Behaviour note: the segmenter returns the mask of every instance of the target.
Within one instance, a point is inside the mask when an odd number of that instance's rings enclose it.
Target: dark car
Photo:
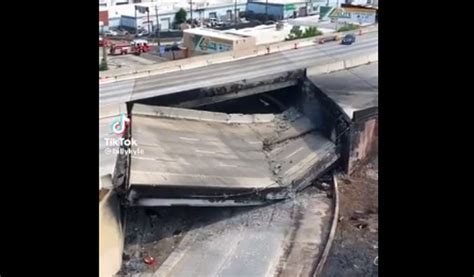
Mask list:
[[[341,44],[348,45],[350,45],[356,41],[356,38],[354,34],[348,34],[346,35],[345,35],[341,42]]]

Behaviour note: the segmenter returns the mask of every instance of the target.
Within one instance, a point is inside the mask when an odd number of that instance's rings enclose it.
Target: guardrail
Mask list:
[[[231,51],[207,55],[197,56],[179,60],[171,61],[150,65],[146,65],[137,69],[118,69],[111,72],[103,71],[99,73],[100,83],[109,83],[124,80],[150,76],[177,71],[226,62],[259,56],[292,49],[309,46],[319,42],[322,39],[327,40],[340,38],[349,33],[353,33],[364,34],[378,31],[377,25],[368,27],[362,28],[359,31],[352,31],[335,33],[313,37],[257,46],[254,48],[237,51]]]

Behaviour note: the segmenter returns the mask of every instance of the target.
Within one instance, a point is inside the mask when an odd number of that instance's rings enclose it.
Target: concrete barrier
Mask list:
[[[348,59],[322,65],[310,67],[307,68],[306,73],[307,77],[309,75],[326,74],[332,72],[350,68],[370,63],[371,62],[378,62],[378,53],[372,53],[362,56]]]
[[[124,244],[124,232],[121,220],[121,214],[119,201],[114,190],[102,190],[102,198],[100,192],[99,197],[100,197],[99,204],[99,277],[107,277],[114,276],[120,270],[122,262],[122,256]],[[110,175],[106,177],[110,179]]]
[[[253,115],[247,114],[229,114],[228,123],[230,124],[241,123],[239,124],[246,123],[244,124],[253,123],[254,120]]]
[[[254,123],[266,123],[271,122],[275,119],[275,115],[273,114],[254,114]]]
[[[200,115],[199,120],[204,121],[212,122],[227,123],[228,119],[228,115],[224,113],[212,112],[203,111]]]
[[[370,54],[368,58],[369,60],[369,62],[377,62],[378,60],[378,53],[372,53],[374,54]]]
[[[307,75],[314,75],[330,73],[331,72],[345,69],[345,65],[344,61],[337,61],[332,63],[316,66],[307,68]]]
[[[369,56],[359,56],[349,59],[345,59],[344,62],[344,68],[349,68],[354,67],[360,65],[369,63]]]
[[[184,64],[181,66],[181,70],[185,70],[194,68],[201,67],[205,66],[209,64],[208,60],[206,60],[202,61],[196,62]]]

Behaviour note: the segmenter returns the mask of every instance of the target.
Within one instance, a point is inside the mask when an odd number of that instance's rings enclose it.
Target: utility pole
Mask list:
[[[264,22],[265,24],[268,20],[268,0],[266,0],[265,9],[265,22]]]
[[[135,26],[136,28],[135,37],[139,36],[138,35],[138,24],[137,11],[137,7],[135,4]]]
[[[151,35],[150,24],[149,9],[148,7],[147,9],[146,12],[147,10],[147,14],[148,28],[148,34]]]
[[[101,63],[101,70],[106,70],[108,69],[107,60],[107,54],[106,39],[106,35],[104,31],[104,25],[101,26],[102,32],[102,36],[103,41],[102,50],[103,55]]]
[[[191,28],[193,25],[193,21],[192,10],[193,12],[192,5],[192,0],[190,0],[189,4],[190,2],[190,12],[191,24]]]
[[[336,16],[335,29],[336,33],[338,30],[338,20],[340,12],[339,7],[339,0],[337,0],[336,7]]]
[[[158,43],[157,52],[159,52],[161,56],[160,45],[160,25],[158,11],[158,5],[159,4],[155,5],[155,9],[157,25],[156,30],[157,33],[156,36],[158,40]]]
[[[235,0],[234,11],[234,24],[237,24],[237,0]]]

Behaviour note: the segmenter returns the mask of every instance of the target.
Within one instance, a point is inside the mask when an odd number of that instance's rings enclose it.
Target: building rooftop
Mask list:
[[[235,33],[231,33],[227,31],[221,31],[212,29],[204,28],[195,28],[191,29],[187,29],[182,32],[199,35],[217,38],[220,38],[234,41],[237,40],[247,37],[249,37],[249,35],[239,34]]]
[[[268,0],[268,3],[269,4],[280,4],[284,5],[289,4],[295,4],[306,3],[305,1],[299,0]],[[251,2],[258,3],[266,3],[267,1],[267,0],[254,0]]]
[[[256,44],[259,45],[275,43],[285,41],[294,26],[299,26],[303,32],[308,26],[318,26],[318,29],[323,32],[323,34],[329,33],[335,30],[328,28],[322,28],[315,24],[311,24],[307,22],[301,21],[288,21],[288,23],[284,23],[282,30],[277,30],[275,24],[269,25],[260,25],[255,27],[239,29],[231,29],[226,31],[227,34],[232,34],[246,36],[251,36],[256,38]]]

